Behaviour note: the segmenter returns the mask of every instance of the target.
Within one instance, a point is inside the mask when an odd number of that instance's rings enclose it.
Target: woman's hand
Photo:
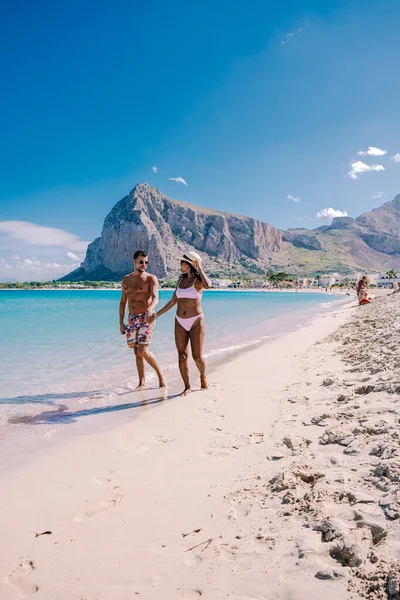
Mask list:
[[[194,268],[198,271],[201,267],[201,261],[195,260],[194,260],[192,264],[193,264]]]

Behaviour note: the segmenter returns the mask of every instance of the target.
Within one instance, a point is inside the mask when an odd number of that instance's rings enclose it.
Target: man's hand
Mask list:
[[[124,323],[122,321],[120,324],[120,332],[123,336],[126,332],[126,327]]]
[[[149,324],[152,324],[156,319],[156,317],[155,313],[147,311],[146,315],[146,319]]]

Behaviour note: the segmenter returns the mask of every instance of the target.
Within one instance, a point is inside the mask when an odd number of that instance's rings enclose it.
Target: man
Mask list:
[[[148,323],[149,316],[153,314],[154,310],[158,303],[158,278],[146,272],[148,264],[148,257],[147,252],[138,249],[133,256],[134,272],[124,277],[122,281],[122,295],[119,308],[120,326],[120,333],[126,336],[128,347],[133,348],[136,358],[136,362],[139,379],[137,390],[142,389],[145,385],[145,361],[154,369],[158,377],[160,388],[166,388],[166,382],[153,354],[149,352],[148,347],[151,341],[154,326],[154,322]],[[127,302],[129,311],[128,322],[126,326],[124,321]]]

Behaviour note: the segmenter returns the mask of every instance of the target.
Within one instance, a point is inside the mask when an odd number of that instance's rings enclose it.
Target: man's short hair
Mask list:
[[[133,255],[133,260],[137,260],[140,256],[147,257],[148,255],[148,253],[146,251],[142,250],[137,250]]]

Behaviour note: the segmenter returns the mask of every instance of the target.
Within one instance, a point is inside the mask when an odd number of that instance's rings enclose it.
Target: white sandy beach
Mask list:
[[[112,427],[104,427],[107,413],[69,425],[69,433],[2,474],[0,564],[0,599],[5,600],[31,596],[45,600],[176,600],[202,597],[212,600],[286,600],[368,598],[399,598],[400,572],[395,562],[400,556],[398,482],[400,478],[397,406],[400,388],[398,352],[400,337],[400,296],[378,299],[375,304],[359,308],[353,303],[318,318],[311,325],[239,355],[210,374],[211,390],[160,402],[132,418],[128,410]],[[138,393],[123,402],[140,400]]]

